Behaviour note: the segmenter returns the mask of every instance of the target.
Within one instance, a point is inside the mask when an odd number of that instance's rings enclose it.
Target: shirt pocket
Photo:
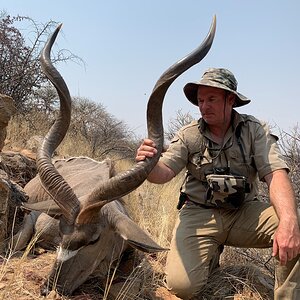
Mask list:
[[[256,172],[257,174],[256,168],[254,162],[253,156],[246,153],[245,154],[245,161],[242,152],[236,149],[231,151],[230,152],[230,166],[232,173],[236,174],[237,175],[245,176],[247,178],[247,182],[251,183],[256,177]]]
[[[206,148],[204,152],[204,153],[197,152],[189,155],[187,168],[190,173],[197,179],[201,181],[206,181],[206,175],[212,173],[212,160]]]

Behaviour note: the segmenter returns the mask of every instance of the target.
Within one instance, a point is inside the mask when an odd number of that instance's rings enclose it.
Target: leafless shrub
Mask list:
[[[85,98],[77,98],[79,97],[73,99],[73,103],[72,118],[68,136],[66,140],[70,143],[75,141],[78,146],[78,141],[80,141],[84,144],[88,145],[88,156],[101,160],[107,157],[133,158],[137,147],[134,135],[123,121],[118,120],[112,115],[108,113],[101,103],[96,103]]]
[[[41,49],[48,38],[50,33],[57,26],[57,22],[51,20],[45,23],[39,23],[27,16],[10,16],[2,11],[0,19],[0,87],[1,93],[11,96],[15,101],[18,112],[23,114],[29,112],[33,107],[37,107],[42,103],[35,100],[41,99],[40,90],[43,85],[47,85],[47,80],[41,70],[39,59]],[[83,64],[83,60],[66,49],[59,49],[54,54],[52,59],[54,63],[70,61]],[[44,102],[53,99],[49,96],[43,99],[46,109],[51,103]]]
[[[290,169],[289,177],[290,176],[298,203],[300,206],[300,136],[299,127],[298,125],[294,127],[291,133],[285,132],[287,131],[280,130],[280,137],[279,142],[281,150]]]
[[[126,158],[133,159],[137,146],[137,140],[134,134],[123,121],[120,121],[106,111],[102,104],[93,102],[87,99],[81,98],[74,98],[72,117],[70,129],[64,141],[57,151],[57,155],[68,156],[84,155],[101,160],[107,157],[112,157],[115,159],[122,159]],[[25,118],[21,115],[15,115],[7,127],[7,139],[5,149],[25,148],[28,147],[28,141],[34,136],[44,136],[52,124],[55,117],[54,107],[47,110],[43,104],[43,107],[34,107],[27,113]]]
[[[188,112],[184,112],[182,111],[184,110],[181,109],[177,110],[175,117],[170,119],[168,123],[168,127],[166,131],[165,132],[165,136],[167,140],[171,141],[177,131],[182,127],[188,124],[193,120],[196,119]]]

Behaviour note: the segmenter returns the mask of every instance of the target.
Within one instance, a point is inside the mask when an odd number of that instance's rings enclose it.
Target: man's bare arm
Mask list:
[[[278,255],[281,264],[285,265],[290,260],[297,256],[300,252],[300,235],[299,224],[296,201],[292,185],[285,169],[277,170],[265,176],[265,180],[269,188],[270,200],[276,212],[279,219],[279,224],[274,236],[273,247],[273,256]]]

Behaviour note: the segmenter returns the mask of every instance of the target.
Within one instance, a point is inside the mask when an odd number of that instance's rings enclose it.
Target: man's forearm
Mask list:
[[[157,164],[150,173],[148,177],[147,178],[148,181],[152,183],[161,184],[165,183],[169,181],[176,175],[174,171],[161,162],[159,161]]]
[[[300,235],[299,224],[296,201],[291,182],[285,170],[277,170],[265,177],[267,183],[269,187],[270,199],[279,219],[279,223],[273,237],[273,256],[278,256],[279,260],[282,265],[286,265],[286,263],[296,257],[300,252]]]
[[[295,197],[292,185],[287,174],[285,170],[277,170],[270,174],[265,177],[267,183],[269,187],[270,200],[277,214],[279,219],[283,222],[287,222],[298,223],[297,208]]]

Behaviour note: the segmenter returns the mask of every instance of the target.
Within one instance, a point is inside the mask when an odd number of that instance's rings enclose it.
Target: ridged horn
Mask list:
[[[76,223],[86,223],[93,219],[96,212],[95,207],[101,207],[110,201],[114,200],[131,192],[144,182],[153,168],[157,163],[162,152],[164,135],[163,130],[162,111],[162,107],[165,95],[168,89],[175,79],[191,67],[201,61],[210,50],[214,38],[216,27],[216,17],[214,16],[209,32],[201,45],[192,52],[177,62],[164,72],[156,83],[148,101],[147,112],[147,119],[148,137],[155,142],[157,149],[157,154],[153,157],[137,163],[132,169],[123,172],[109,179],[109,181],[104,182],[94,189],[88,200],[87,205],[80,212],[76,220]]]
[[[58,34],[63,24],[60,24],[48,40],[43,49],[40,56],[40,61],[44,74],[52,83],[55,87],[58,93],[60,101],[60,109],[59,114],[54,123],[45,137],[42,144],[37,153],[37,168],[42,183],[46,191],[50,194],[53,199],[62,210],[63,216],[68,225],[72,225],[79,211],[80,207],[79,200],[65,180],[58,172],[52,163],[51,158],[55,150],[59,145],[65,136],[68,130],[71,118],[71,97],[67,86],[64,80],[52,63],[50,57],[51,49]]]

